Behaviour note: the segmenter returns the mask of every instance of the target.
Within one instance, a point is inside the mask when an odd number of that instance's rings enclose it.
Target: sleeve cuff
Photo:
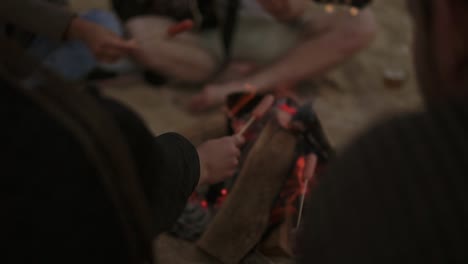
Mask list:
[[[186,138],[174,133],[167,133],[156,138],[156,154],[159,160],[158,165],[158,185],[154,186],[153,205],[153,218],[155,222],[155,233],[158,234],[171,228],[185,208],[188,199],[195,189],[198,184],[200,173],[200,164],[197,150]]]

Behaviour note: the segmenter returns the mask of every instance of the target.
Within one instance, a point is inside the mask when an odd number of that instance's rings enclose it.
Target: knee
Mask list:
[[[371,10],[365,8],[361,13],[353,22],[343,27],[343,34],[348,40],[344,42],[347,43],[346,48],[348,50],[351,52],[359,51],[368,47],[372,42],[374,40],[377,33],[377,25],[373,14]]]
[[[171,19],[163,17],[157,16],[148,15],[144,16],[138,16],[128,20],[125,24],[125,28],[128,33],[133,36],[138,37],[152,35],[163,35],[166,31],[168,27],[175,23]]]

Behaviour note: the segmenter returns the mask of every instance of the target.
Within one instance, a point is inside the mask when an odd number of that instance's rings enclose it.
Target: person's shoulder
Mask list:
[[[312,259],[340,263],[350,259],[368,261],[385,258],[391,263],[400,263],[411,257],[415,259],[439,249],[437,240],[441,234],[451,243],[460,243],[459,236],[451,236],[463,229],[456,225],[460,220],[460,208],[465,208],[468,197],[466,176],[468,172],[468,141],[466,135],[468,131],[468,104],[461,102],[451,102],[441,105],[433,105],[421,112],[401,115],[382,121],[374,125],[350,144],[329,167],[328,172],[320,179],[320,183],[312,195],[308,210],[303,242],[305,249],[304,260]],[[388,254],[390,248],[394,252],[399,252],[400,248],[411,249],[415,244],[417,249],[425,248],[427,252],[416,250],[408,250],[401,254]],[[458,230],[454,233],[436,233],[441,230]],[[329,254],[329,252],[339,252],[343,254]]]
[[[351,171],[359,171],[353,175],[373,174],[401,174],[409,167],[419,167],[423,163],[437,163],[439,158],[447,159],[449,163],[457,157],[468,157],[468,141],[465,135],[468,133],[468,104],[461,102],[452,102],[447,104],[432,106],[423,111],[398,115],[379,122],[375,124],[344,148],[331,168],[332,174],[347,174]]]
[[[428,139],[424,137],[431,137],[436,136],[441,140],[450,134],[463,133],[468,129],[468,104],[460,101],[453,101],[449,103],[427,106],[427,108],[421,111],[395,115],[389,118],[380,121],[373,125],[357,139],[357,142],[368,141],[377,141],[394,139],[395,140],[409,140],[411,144],[411,139],[416,140],[412,142]]]

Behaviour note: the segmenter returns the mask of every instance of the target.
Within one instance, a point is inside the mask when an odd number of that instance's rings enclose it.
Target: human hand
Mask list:
[[[78,17],[73,19],[66,34],[67,39],[74,40],[79,40],[84,42],[99,61],[107,63],[112,63],[131,53],[137,49],[136,41],[132,40],[126,40],[102,26]]]
[[[268,12],[273,16],[281,21],[287,21],[296,19],[303,15],[306,9],[308,1],[306,0],[257,0],[258,3]]]
[[[198,152],[201,166],[201,173],[199,183],[199,185],[206,184],[215,184],[223,181],[234,175],[235,172],[239,163],[240,152],[240,148],[245,142],[244,138],[240,136],[230,136],[208,141],[198,147]]]

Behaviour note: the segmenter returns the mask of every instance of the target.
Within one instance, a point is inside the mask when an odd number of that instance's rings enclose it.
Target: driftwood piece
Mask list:
[[[211,224],[197,244],[204,251],[225,263],[239,263],[260,241],[269,223],[270,212],[274,202],[287,177],[293,163],[295,148],[297,141],[296,137],[279,126],[276,120],[272,120],[265,127],[248,156],[232,191]]]
[[[292,234],[293,227],[292,222],[288,220],[277,227],[265,238],[259,246],[259,251],[262,252],[265,256],[272,257],[285,257],[290,258],[294,257],[294,255],[291,238]]]
[[[201,250],[194,244],[181,239],[176,238],[166,234],[161,234],[154,242],[154,255],[155,263],[162,264],[221,264],[220,262],[207,254]]]
[[[154,241],[154,255],[155,263],[162,264],[222,264],[220,261],[213,258],[198,248],[195,244],[179,239],[173,237],[164,233]],[[242,260],[241,264],[293,264],[291,258],[271,258],[264,255],[255,249],[254,251],[250,252],[246,258]]]

